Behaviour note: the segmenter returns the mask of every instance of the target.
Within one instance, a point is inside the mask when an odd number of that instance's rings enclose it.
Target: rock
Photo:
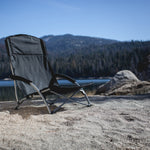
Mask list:
[[[130,95],[141,94],[145,94],[150,93],[150,82],[146,81],[140,81],[131,71],[127,70],[122,70],[124,71],[119,71],[110,81],[103,85],[99,86],[99,87],[96,92],[96,94],[107,95]]]

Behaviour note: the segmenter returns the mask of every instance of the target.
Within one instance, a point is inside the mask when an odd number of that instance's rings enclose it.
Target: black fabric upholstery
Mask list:
[[[41,39],[31,36],[27,35],[14,35],[16,36],[11,36],[7,38],[6,39],[6,43],[8,54],[10,57],[10,61],[12,65],[13,75],[22,77],[33,82],[39,89],[40,90],[47,88],[50,84],[53,78],[53,81],[57,81],[54,78],[55,78],[54,74],[51,68],[47,59],[46,52],[45,48],[44,43]],[[23,92],[25,95],[29,95],[30,94],[35,93],[35,91],[32,87],[27,84],[23,82],[17,81],[17,83],[19,87]]]

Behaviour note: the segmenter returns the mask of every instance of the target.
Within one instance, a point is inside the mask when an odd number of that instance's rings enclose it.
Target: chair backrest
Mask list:
[[[20,35],[16,35],[7,37],[5,41],[7,49],[8,55],[9,56],[13,75],[20,76],[32,81],[40,90],[42,90],[49,87],[53,77],[54,77],[54,74],[51,68],[47,59],[47,55],[45,46],[43,41],[40,39],[33,36],[21,34]],[[18,87],[22,90],[25,95],[29,95],[30,94],[35,93],[35,90],[30,86],[22,82],[18,82],[17,80],[17,83]]]

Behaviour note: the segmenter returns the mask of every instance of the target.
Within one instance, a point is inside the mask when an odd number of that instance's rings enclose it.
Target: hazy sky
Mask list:
[[[76,35],[84,35],[89,36],[106,38],[120,40],[122,41],[127,40],[150,40],[150,0],[0,0],[0,38],[6,36],[23,33],[32,35],[40,37],[44,35],[54,34],[55,35],[65,34],[68,33]]]

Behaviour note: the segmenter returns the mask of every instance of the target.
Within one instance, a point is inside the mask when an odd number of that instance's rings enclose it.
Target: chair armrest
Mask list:
[[[76,82],[77,81],[68,76],[63,74],[55,74],[56,77],[59,77],[67,80],[79,86],[81,86]]]
[[[19,76],[11,75],[10,74],[10,78],[13,80],[17,80],[22,81],[28,84],[30,84],[32,81],[29,80]]]

